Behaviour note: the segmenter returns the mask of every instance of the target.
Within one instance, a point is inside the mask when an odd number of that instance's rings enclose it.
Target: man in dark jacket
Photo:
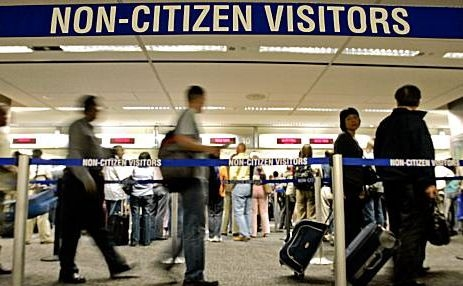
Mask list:
[[[426,219],[429,208],[429,199],[435,198],[437,191],[435,185],[434,167],[377,167],[378,175],[383,179],[386,204],[390,220],[391,229],[401,241],[401,245],[394,257],[394,285],[425,285],[415,280],[420,272],[424,258],[426,239]],[[397,106],[390,115],[383,120],[377,129],[374,150],[374,158],[407,159],[434,159],[434,149],[430,134],[423,118],[427,112],[417,110],[421,96],[420,90],[416,86],[407,85],[398,89],[395,94]]]

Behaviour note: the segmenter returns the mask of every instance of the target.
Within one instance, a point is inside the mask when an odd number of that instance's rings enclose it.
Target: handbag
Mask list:
[[[264,184],[263,187],[265,193],[267,194],[271,194],[273,190],[272,189],[271,185],[269,184]]]
[[[127,195],[131,195],[133,191],[133,188],[136,183],[136,182],[131,175],[121,181],[122,189]]]
[[[430,243],[437,246],[447,245],[450,241],[450,233],[447,221],[444,215],[438,208],[437,203],[433,203],[433,210],[430,221],[428,223],[428,232],[427,238]]]
[[[372,185],[379,181],[379,179],[374,169],[370,166],[364,166],[363,169],[363,181],[364,185]]]

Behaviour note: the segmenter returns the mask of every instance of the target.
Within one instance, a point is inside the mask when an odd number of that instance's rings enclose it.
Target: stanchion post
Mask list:
[[[18,168],[17,181],[16,200],[15,209],[14,230],[13,255],[13,285],[18,286],[23,285],[25,257],[25,238],[26,224],[28,213],[28,191],[29,169],[29,157],[26,155],[20,155],[18,159]]]
[[[315,200],[315,208],[316,218],[317,222],[324,223],[323,218],[322,210],[321,197],[321,177],[316,175],[314,184]],[[320,243],[320,245],[316,253],[310,263],[312,264],[321,265],[325,265],[330,264],[333,262],[324,257],[323,243]]]
[[[273,212],[275,227],[274,226],[274,231],[277,232],[279,231],[278,227],[280,223],[280,217],[278,201],[278,194],[274,189],[273,196]]]
[[[172,259],[175,260],[177,255],[178,255],[178,245],[179,241],[178,240],[178,211],[179,195],[177,192],[173,192],[172,194],[171,192],[171,233],[170,233],[172,240]],[[173,264],[176,261],[172,261]]]
[[[335,238],[335,286],[347,286],[346,273],[346,261],[345,240],[344,209],[343,175],[343,170],[342,155],[336,153],[333,157],[333,178],[334,200],[334,208]]]

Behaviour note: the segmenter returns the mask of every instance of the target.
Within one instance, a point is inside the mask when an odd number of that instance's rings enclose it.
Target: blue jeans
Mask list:
[[[151,226],[150,209],[152,208],[153,200],[153,195],[148,195],[139,197],[135,196],[130,196],[130,206],[132,218],[131,244],[135,245],[139,243],[143,245],[149,245],[151,241],[150,231],[151,229],[150,224]],[[140,217],[140,215],[140,208],[142,213]]]
[[[370,196],[366,202],[363,211],[365,221],[365,225],[368,225],[370,223],[374,223],[378,224],[382,226],[385,226],[385,221],[383,212],[382,199],[382,194],[380,193],[370,193]]]
[[[204,279],[205,257],[205,244],[204,240],[205,234],[205,195],[207,188],[206,182],[196,178],[193,178],[186,183],[182,193],[183,219],[183,243],[186,266],[185,281],[196,281]]]
[[[105,200],[107,213],[108,213],[108,217],[117,213],[122,212],[122,206],[124,202],[124,200]]]
[[[237,224],[241,235],[246,237],[250,237],[251,233],[251,209],[252,205],[251,190],[251,184],[236,184],[232,192],[232,205],[235,218]]]
[[[223,206],[223,202],[224,202],[223,198],[221,198],[216,201],[212,202],[210,201],[208,204],[208,218],[209,234],[209,238],[213,238],[215,236],[220,237],[221,232],[220,231],[222,220]]]

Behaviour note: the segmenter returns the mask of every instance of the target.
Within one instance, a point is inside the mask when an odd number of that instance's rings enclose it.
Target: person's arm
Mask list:
[[[176,134],[175,136],[175,140],[178,145],[183,149],[196,152],[201,152],[208,153],[217,156],[221,155],[220,154],[220,147],[203,145],[192,138],[186,135],[180,134]]]

